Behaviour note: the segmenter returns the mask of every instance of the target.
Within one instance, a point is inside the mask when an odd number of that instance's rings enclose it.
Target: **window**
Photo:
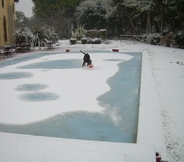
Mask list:
[[[14,3],[12,3],[12,8],[14,14],[15,11],[15,7]]]
[[[7,38],[7,33],[6,20],[5,15],[4,18],[3,25],[4,35],[4,39],[6,43],[8,39]]]
[[[4,8],[4,0],[2,0],[2,8]]]

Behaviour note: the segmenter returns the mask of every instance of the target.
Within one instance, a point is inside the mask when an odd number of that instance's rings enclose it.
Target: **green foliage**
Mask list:
[[[71,36],[71,26],[74,21],[74,12],[76,7],[80,2],[82,0],[33,0],[34,5],[33,10],[33,12],[36,18],[38,18],[44,20],[45,25],[53,27],[57,33],[58,33],[60,38],[62,37],[66,38],[70,38]]]
[[[144,1],[140,0],[124,0],[124,2],[122,4],[127,7],[132,8],[134,8],[137,13],[140,13],[150,10],[152,5],[154,4],[154,2],[150,0],[145,1],[145,0]]]
[[[27,27],[23,28],[22,28],[18,30],[14,33],[14,36],[16,44],[26,43],[30,43],[32,46],[37,45],[39,40],[42,41],[46,38],[47,39],[51,41],[56,42],[58,41],[58,36],[52,28],[40,27],[35,26],[33,27],[31,28],[33,29],[25,28]]]
[[[35,26],[31,28],[31,30],[33,33],[33,34],[38,36],[39,38],[39,40],[44,40],[45,38],[51,41],[56,42],[57,42],[59,38],[58,35],[53,28],[45,27],[41,27]]]
[[[35,27],[34,25],[31,29],[34,35],[38,35],[39,39],[42,40],[45,38],[46,38],[45,33],[45,28],[41,27],[39,27],[35,25]]]
[[[76,26],[79,24],[85,24],[85,29],[107,29],[108,36],[118,36],[121,34],[141,34],[146,32],[155,33],[168,33],[171,31],[176,32],[179,28],[181,31],[184,27],[184,5],[183,0],[92,0],[94,1],[88,0],[33,0],[34,6],[33,11],[36,17],[44,18],[45,24],[53,27],[58,33],[66,38],[70,38],[72,29],[70,31],[72,25]]]
[[[37,17],[41,17],[43,18],[50,17],[54,14],[57,13],[62,10],[64,14],[70,14],[74,12],[76,6],[79,4],[80,0],[32,0],[34,4],[34,6],[33,11],[36,16]]]
[[[176,35],[175,37],[175,41],[178,47],[184,49],[184,35]]]
[[[78,22],[76,23],[81,24],[85,24],[85,28],[88,29],[98,29],[105,28],[106,26],[106,15],[108,8],[109,10],[109,5],[108,0],[96,0],[90,1],[92,0],[85,0],[87,1],[82,1],[78,7],[76,9],[75,16]]]
[[[29,22],[29,18],[27,18],[23,12],[17,11],[16,12],[16,27],[19,28],[24,28],[27,24]]]
[[[140,30],[140,29],[144,31],[143,33],[147,31],[152,32],[158,32],[162,33],[164,32],[168,33],[171,31],[175,32],[178,29],[183,29],[184,17],[184,5],[183,0],[113,0],[115,6],[121,6],[122,11],[120,12],[123,12],[125,16],[125,19],[129,20],[129,24],[131,24],[131,26],[132,30],[136,25],[136,30]],[[117,13],[118,9],[118,7],[116,11]],[[128,23],[126,23],[127,27]]]

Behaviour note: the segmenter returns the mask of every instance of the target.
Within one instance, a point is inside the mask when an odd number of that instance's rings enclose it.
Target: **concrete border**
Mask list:
[[[154,83],[154,78],[151,65],[151,61],[147,52],[143,52],[142,55],[142,64],[140,94],[139,110],[138,125],[137,144],[146,144],[155,146],[156,152],[160,152],[162,159],[167,160],[167,155],[162,127],[162,123],[160,123],[161,119],[159,112],[158,96],[157,95]]]

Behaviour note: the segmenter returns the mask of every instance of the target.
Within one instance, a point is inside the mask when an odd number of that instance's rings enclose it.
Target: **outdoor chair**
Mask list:
[[[56,42],[55,45],[56,46],[59,48],[60,47],[60,43],[58,42]]]
[[[3,55],[4,57],[5,50],[4,52],[4,47],[0,46],[0,55]]]
[[[46,38],[44,39],[47,47],[47,49],[51,50],[55,49],[54,48],[53,42],[48,40]]]
[[[10,45],[7,45],[3,47],[0,47],[0,54],[4,55],[2,56],[12,57],[14,52],[15,52],[15,48],[14,47]]]

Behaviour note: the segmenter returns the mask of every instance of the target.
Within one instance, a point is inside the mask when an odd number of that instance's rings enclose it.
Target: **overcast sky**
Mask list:
[[[32,0],[19,0],[19,2],[14,4],[16,5],[16,11],[20,11],[24,12],[25,16],[27,17],[31,17],[32,15],[32,10],[33,4]]]

